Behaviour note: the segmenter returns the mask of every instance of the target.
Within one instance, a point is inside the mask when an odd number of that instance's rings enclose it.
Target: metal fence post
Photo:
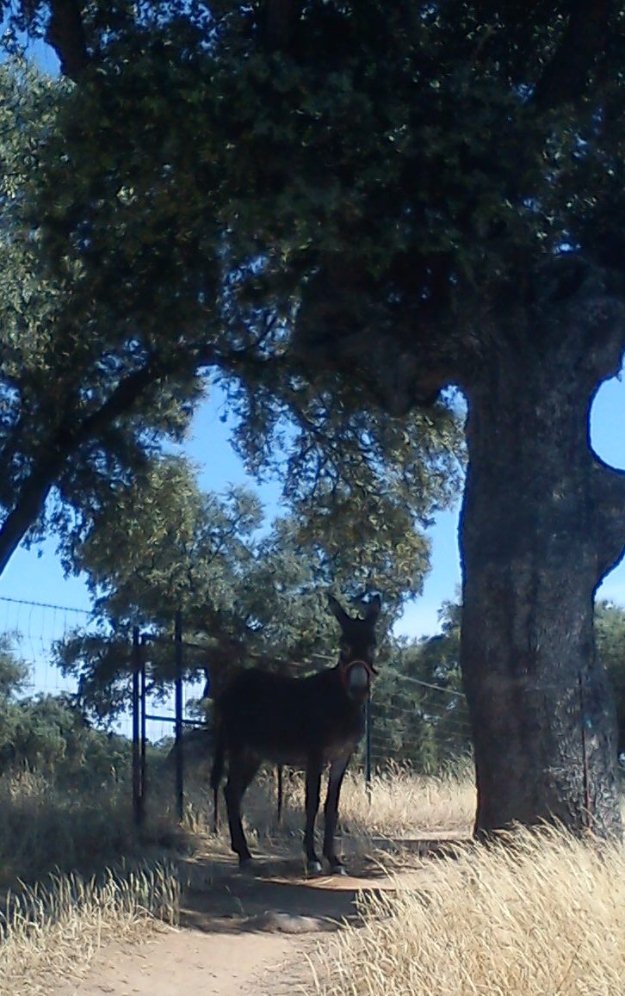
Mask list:
[[[140,673],[142,669],[142,657],[139,631],[138,627],[133,627],[132,656],[132,774],[133,796],[133,814],[136,827],[140,827],[143,822],[143,776],[141,730],[140,686]]]
[[[141,823],[145,815],[145,802],[147,794],[146,745],[147,740],[146,727],[147,689],[145,644],[146,646],[146,636],[141,636],[140,640],[139,659],[140,663],[139,670],[139,707],[140,719],[139,726],[140,748],[140,775],[141,797]]]
[[[184,769],[183,746],[183,654],[182,631],[182,615],[179,609],[175,616],[175,754],[176,784],[176,799],[178,820],[182,821],[184,813]]]
[[[585,713],[583,678],[581,670],[578,675],[581,745],[584,806],[585,811],[584,822],[588,828],[592,828],[593,817],[591,803],[588,750],[586,731],[587,719]]]

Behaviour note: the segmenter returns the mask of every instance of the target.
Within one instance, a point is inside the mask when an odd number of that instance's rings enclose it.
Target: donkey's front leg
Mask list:
[[[323,869],[316,852],[314,835],[316,818],[319,807],[322,764],[320,758],[308,758],[306,770],[305,804],[306,814],[306,822],[304,840],[304,846],[307,862],[307,870],[309,874],[319,874]]]
[[[243,757],[239,754],[232,754],[229,763],[229,773],[224,792],[226,801],[232,850],[238,855],[240,868],[246,866],[252,859],[242,826],[240,805],[244,794],[259,767],[259,763],[256,759]]]
[[[343,863],[337,856],[335,852],[335,836],[338,814],[339,797],[342,783],[348,764],[350,755],[334,760],[330,768],[327,793],[324,809],[325,819],[323,853],[330,867],[332,873],[345,874]]]

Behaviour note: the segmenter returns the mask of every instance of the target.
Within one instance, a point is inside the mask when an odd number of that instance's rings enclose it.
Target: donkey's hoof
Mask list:
[[[239,858],[239,871],[244,872],[249,872],[253,871],[254,863],[252,857],[248,856],[249,857]]]
[[[312,876],[316,876],[322,874],[322,865],[320,861],[316,860],[312,861],[307,861],[307,874]]]
[[[348,872],[343,864],[336,864],[331,866],[330,871],[331,875],[343,876],[347,876]]]

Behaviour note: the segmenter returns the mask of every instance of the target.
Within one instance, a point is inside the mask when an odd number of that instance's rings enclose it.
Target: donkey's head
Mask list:
[[[328,600],[330,609],[341,627],[340,653],[337,667],[347,695],[355,701],[364,701],[369,694],[372,677],[377,673],[374,664],[376,645],[375,625],[381,608],[381,599],[377,594],[368,604],[363,618],[350,616],[330,593]]]

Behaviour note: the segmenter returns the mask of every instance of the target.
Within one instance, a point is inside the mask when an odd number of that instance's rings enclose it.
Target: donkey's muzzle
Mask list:
[[[348,696],[355,701],[364,700],[369,694],[372,677],[376,672],[372,665],[365,661],[361,660],[355,660],[343,666],[342,675],[345,689]]]

